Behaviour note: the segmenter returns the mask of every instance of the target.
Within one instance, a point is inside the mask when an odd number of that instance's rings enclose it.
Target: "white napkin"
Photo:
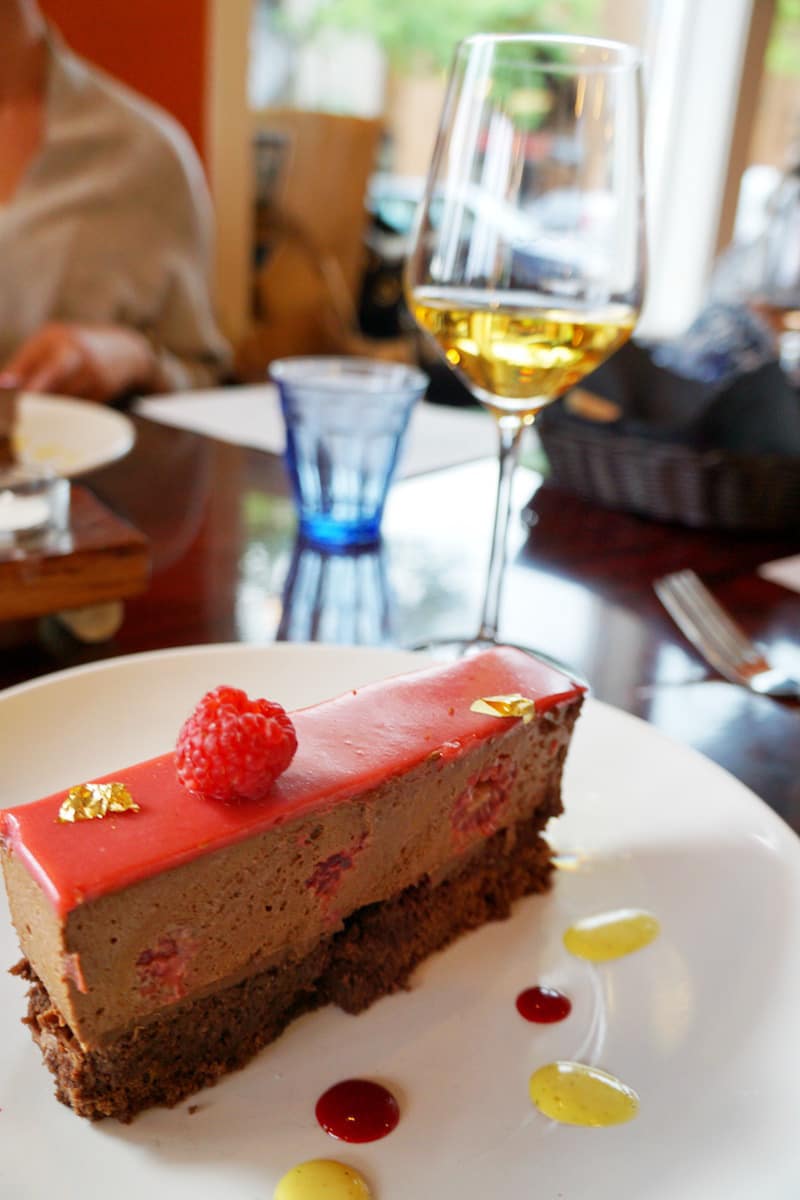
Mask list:
[[[281,454],[286,443],[276,387],[266,384],[206,390],[145,398],[136,402],[134,411],[155,421],[206,435],[229,443]],[[423,402],[415,406],[399,468],[399,476],[409,476],[497,454],[495,423],[488,413],[427,404]]]
[[[765,564],[758,568],[758,574],[767,579],[795,591],[800,592],[800,555],[795,555]]]

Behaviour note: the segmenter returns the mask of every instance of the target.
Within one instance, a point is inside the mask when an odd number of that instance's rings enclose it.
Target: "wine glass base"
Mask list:
[[[510,646],[534,657],[566,675],[575,682],[589,688],[588,681],[573,667],[532,646],[478,636],[459,638],[442,638],[432,639],[411,645],[407,648],[416,652],[424,652],[441,661],[454,662],[500,646]]]

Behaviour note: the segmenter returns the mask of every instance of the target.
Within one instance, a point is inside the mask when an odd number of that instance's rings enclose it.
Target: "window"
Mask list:
[[[381,174],[402,182],[400,197],[408,208],[429,159],[443,92],[445,74],[455,40],[478,29],[553,31],[618,38],[641,46],[644,55],[647,104],[646,150],[650,271],[647,303],[639,330],[647,337],[667,337],[684,330],[702,304],[718,243],[741,84],[752,50],[754,21],[777,6],[778,18],[767,56],[767,74],[762,95],[763,118],[755,124],[750,162],[773,166],[796,115],[795,104],[800,78],[800,0],[664,0],[369,0],[257,0],[251,49],[250,97],[254,109],[278,103],[385,118],[387,132],[381,162]]]

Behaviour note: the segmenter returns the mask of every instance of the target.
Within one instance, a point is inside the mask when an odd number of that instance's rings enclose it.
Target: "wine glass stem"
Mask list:
[[[506,560],[513,478],[518,459],[522,433],[525,426],[521,418],[505,415],[498,419],[499,441],[499,471],[496,507],[485,593],[479,630],[478,639],[492,642],[497,640],[500,607]]]

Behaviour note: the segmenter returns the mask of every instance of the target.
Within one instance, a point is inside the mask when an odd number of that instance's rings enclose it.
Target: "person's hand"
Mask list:
[[[156,356],[146,337],[136,331],[113,325],[88,325],[68,323],[49,323],[32,335],[0,369],[0,377],[14,380],[15,385],[26,391],[55,393],[100,401],[107,401],[131,391],[152,391],[158,387],[159,366]]]

